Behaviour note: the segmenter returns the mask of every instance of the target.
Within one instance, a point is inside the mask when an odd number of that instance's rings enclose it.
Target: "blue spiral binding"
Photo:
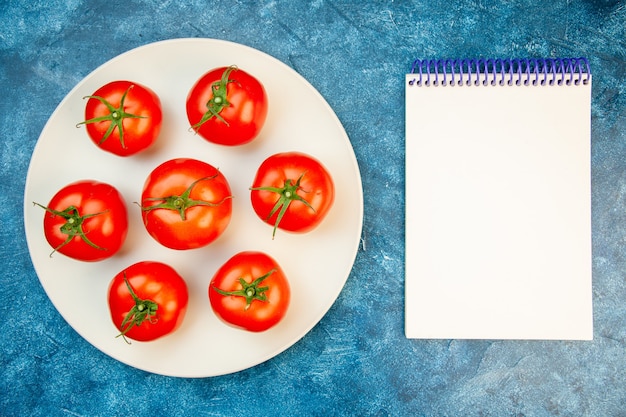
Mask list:
[[[584,56],[579,58],[549,58],[519,59],[515,58],[503,59],[482,58],[474,59],[444,59],[436,60],[430,59],[422,60],[418,59],[413,62],[410,73],[417,75],[409,81],[410,85],[422,86],[439,85],[463,86],[492,85],[523,86],[589,84],[591,73],[588,61]]]

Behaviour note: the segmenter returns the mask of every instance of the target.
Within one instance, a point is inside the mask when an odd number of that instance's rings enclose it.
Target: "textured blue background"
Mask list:
[[[626,61],[626,1],[620,0],[489,1],[416,0],[412,1],[234,1],[220,3],[203,1],[1,0],[0,7],[0,144],[2,151],[0,178],[0,263],[0,416],[96,416],[183,415],[216,416],[262,415],[457,416],[626,416],[626,210]],[[251,46],[282,60],[310,81],[330,103],[347,130],[360,164],[365,198],[365,215],[362,244],[347,284],[329,313],[310,333],[284,353],[263,364],[235,374],[208,379],[182,379],[152,375],[115,362],[84,341],[63,320],[46,297],[30,262],[22,222],[22,197],[29,158],[42,127],[57,105],[76,83],[101,64],[126,50],[155,41],[183,37],[222,38]],[[593,262],[594,341],[590,342],[407,340],[403,334],[404,196],[404,76],[413,58],[474,57],[589,56],[594,75],[592,114]]]

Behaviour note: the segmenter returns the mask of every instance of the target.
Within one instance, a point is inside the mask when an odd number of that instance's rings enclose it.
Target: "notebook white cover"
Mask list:
[[[590,148],[590,106],[591,84],[540,86],[476,86],[410,85],[416,74],[407,74],[406,79],[406,222],[405,333],[408,338],[511,339],[531,339],[588,340],[592,338]]]

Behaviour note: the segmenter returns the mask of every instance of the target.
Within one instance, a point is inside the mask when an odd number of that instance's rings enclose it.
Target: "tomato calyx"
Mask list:
[[[192,129],[196,131],[207,121],[215,117],[228,126],[228,122],[220,115],[221,111],[226,107],[230,106],[227,96],[227,84],[235,81],[233,80],[229,80],[229,76],[232,71],[238,69],[234,65],[227,68],[223,73],[220,80],[215,82],[211,86],[212,96],[206,104],[207,110],[203,115],[200,121],[191,126]]]
[[[62,247],[69,243],[74,237],[78,236],[86,243],[96,249],[101,250],[107,250],[107,249],[99,246],[90,240],[83,228],[83,224],[86,219],[106,213],[108,210],[92,214],[80,215],[76,206],[71,205],[62,211],[55,210],[35,202],[32,203],[38,206],[49,212],[66,220],[66,222],[60,228],[61,232],[67,235],[66,240],[58,246],[50,253],[50,257]]]
[[[308,192],[301,188],[300,184],[306,172],[303,172],[295,183],[290,179],[285,180],[284,187],[251,187],[250,190],[255,191],[269,191],[279,194],[279,197],[269,214],[267,215],[266,220],[270,218],[279,210],[274,226],[272,237],[274,239],[277,228],[288,208],[293,201],[298,201],[304,204],[315,212],[315,210],[308,201],[297,194],[297,191],[301,189],[305,192]]]
[[[262,302],[267,302],[267,297],[266,292],[271,288],[268,286],[260,286],[263,281],[276,271],[276,268],[273,269],[250,283],[246,282],[243,277],[239,277],[238,280],[242,288],[238,290],[230,291],[225,291],[215,286],[212,287],[215,291],[224,296],[238,296],[246,298],[246,305],[243,310],[248,310],[255,299]]]
[[[106,141],[115,129],[117,129],[119,133],[119,138],[122,148],[126,149],[124,138],[123,120],[126,118],[145,118],[148,116],[143,116],[127,113],[124,109],[124,104],[127,94],[133,86],[131,84],[121,97],[119,108],[115,108],[112,104],[103,97],[92,95],[83,97],[83,99],[96,99],[106,106],[110,112],[108,115],[97,117],[79,123],[75,126],[77,127],[84,124],[99,123],[97,122],[109,121],[111,122],[107,130],[99,142],[101,144]]]
[[[198,182],[215,179],[219,174],[215,175],[201,178],[195,181],[180,195],[175,195],[160,197],[147,198],[143,201],[162,201],[162,203],[150,206],[141,206],[142,211],[149,211],[157,209],[166,209],[178,211],[182,220],[186,221],[186,209],[196,206],[218,206],[224,202],[227,198],[232,198],[232,196],[228,196],[216,203],[212,203],[207,201],[191,199],[190,196],[192,190]]]
[[[122,336],[129,345],[131,343],[126,339],[125,334],[134,326],[139,326],[146,320],[151,323],[156,323],[156,318],[155,316],[158,309],[158,304],[151,300],[144,300],[139,298],[134,291],[127,278],[126,273],[124,273],[123,276],[124,281],[135,304],[127,314],[121,324],[121,333],[116,336],[117,337]]]

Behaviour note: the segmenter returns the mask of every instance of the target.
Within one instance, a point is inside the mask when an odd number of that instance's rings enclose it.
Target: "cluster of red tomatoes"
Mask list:
[[[196,159],[179,158],[166,161],[154,169],[146,179],[141,196],[140,211],[146,231],[163,246],[175,250],[187,250],[201,248],[215,241],[228,227],[232,217],[231,189],[225,176],[212,165]],[[124,244],[128,229],[127,205],[115,186],[96,181],[82,180],[62,187],[45,206],[35,203],[44,209],[44,235],[54,251],[80,261],[99,261],[114,256]],[[258,168],[249,190],[251,204],[259,218],[273,227],[272,238],[278,229],[298,233],[310,231],[324,220],[334,201],[334,186],[330,174],[318,160],[304,153],[286,152],[269,156]],[[120,271],[110,282],[108,298],[112,321],[124,338],[147,341],[172,333],[180,326],[187,310],[188,296],[186,281],[170,266],[156,261],[141,261]],[[190,90],[185,104],[190,127],[209,142],[229,146],[245,144],[255,139],[264,125],[268,108],[267,96],[263,85],[250,74],[233,66],[214,69],[203,75]],[[208,298],[216,315],[229,325],[251,331],[264,331],[277,324],[285,316],[290,300],[290,285],[282,269],[272,257],[264,253],[249,251],[235,254],[215,272],[208,287]],[[114,81],[103,86],[86,98],[84,126],[91,140],[102,149],[120,156],[128,157],[149,148],[160,135],[163,114],[159,97],[148,87],[128,81]]]

